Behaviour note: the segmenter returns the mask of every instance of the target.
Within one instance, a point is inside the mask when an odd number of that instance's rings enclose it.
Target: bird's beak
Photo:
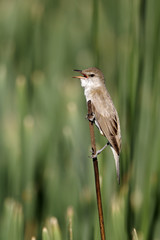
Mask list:
[[[89,77],[81,71],[83,70],[72,70],[78,72],[79,72],[84,76],[75,76],[72,78],[77,78],[81,79],[84,78],[85,79]]]

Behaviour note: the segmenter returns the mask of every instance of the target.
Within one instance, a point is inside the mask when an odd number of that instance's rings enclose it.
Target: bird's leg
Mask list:
[[[91,158],[95,158],[109,145],[111,144],[108,142],[106,142],[108,143],[104,145],[104,147],[97,151],[96,154],[92,155]]]
[[[95,116],[93,112],[91,114],[87,114],[86,117],[86,119],[90,120],[89,121],[94,123],[95,119]]]

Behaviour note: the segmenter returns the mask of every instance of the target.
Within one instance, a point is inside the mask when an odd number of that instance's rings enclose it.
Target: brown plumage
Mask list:
[[[75,70],[79,72],[84,76],[78,76],[75,78],[80,78],[81,82],[81,86],[84,87],[84,93],[87,101],[91,100],[92,106],[92,111],[94,115],[95,121],[95,123],[99,129],[101,134],[105,136],[107,139],[112,150],[115,159],[118,181],[119,183],[120,181],[119,170],[119,156],[121,148],[121,142],[120,123],[118,115],[110,96],[106,88],[104,80],[104,77],[102,73],[99,69],[95,68],[87,68],[89,69],[81,70]]]

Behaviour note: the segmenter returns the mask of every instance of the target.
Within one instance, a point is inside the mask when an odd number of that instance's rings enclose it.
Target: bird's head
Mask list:
[[[97,68],[93,67],[94,68],[90,68],[83,70],[73,70],[76,71],[82,74],[82,76],[76,76],[73,78],[77,78],[81,80],[81,86],[85,88],[92,87],[90,88],[95,88],[101,86],[103,84],[104,86],[104,77],[101,71]]]

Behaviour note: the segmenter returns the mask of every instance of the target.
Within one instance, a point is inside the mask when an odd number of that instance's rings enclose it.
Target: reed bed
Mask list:
[[[82,69],[93,66],[97,66],[104,72],[107,87],[111,95],[120,117],[122,136],[121,169],[121,186],[117,185],[114,161],[111,151],[107,148],[99,157],[99,163],[104,216],[107,235],[105,239],[123,239],[156,240],[160,239],[160,214],[159,210],[160,192],[160,113],[159,109],[160,97],[160,4],[158,0],[134,1],[121,0],[95,1],[40,1],[36,0],[30,1],[0,1],[0,133],[0,151],[1,155],[0,166],[0,239],[22,240],[37,239],[49,240],[53,239],[86,240],[100,239],[96,203],[92,162],[88,157],[90,148],[90,141],[88,123],[85,119],[87,109],[80,83],[72,78],[73,74],[72,69]],[[95,129],[97,148],[105,144],[105,140]],[[70,205],[72,210],[69,215],[68,211]]]

